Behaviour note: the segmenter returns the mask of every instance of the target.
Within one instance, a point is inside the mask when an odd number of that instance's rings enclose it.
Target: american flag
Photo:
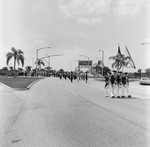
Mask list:
[[[119,62],[124,62],[124,56],[125,55],[121,54],[120,46],[118,44],[118,54],[116,56],[116,60]]]

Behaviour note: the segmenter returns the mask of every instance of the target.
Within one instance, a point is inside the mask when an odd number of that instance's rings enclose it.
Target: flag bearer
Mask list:
[[[129,73],[125,72],[122,77],[122,82],[123,86],[122,89],[122,97],[125,98],[125,89],[126,91],[128,98],[132,97],[131,96],[129,93],[129,83],[128,74]]]
[[[85,76],[86,82],[87,84],[88,78],[88,72],[89,71],[85,72]]]
[[[116,80],[117,86],[116,85],[117,94],[117,98],[120,98],[120,91],[122,87],[121,74],[123,72],[119,71],[116,76]]]
[[[108,72],[106,76],[105,77],[105,87],[106,91],[105,92],[105,96],[108,97],[110,91],[111,98],[113,96],[112,92],[111,83],[111,72]]]
[[[110,77],[111,89],[112,93],[111,98],[114,98],[115,97],[114,92],[116,88],[116,71],[113,71],[111,76]]]
[[[71,70],[70,78],[72,84],[73,81],[73,72]]]
[[[116,97],[115,96],[115,92],[117,88],[117,82],[116,75],[117,71],[113,70],[113,74],[112,74],[111,78],[112,92],[113,95],[112,98]]]

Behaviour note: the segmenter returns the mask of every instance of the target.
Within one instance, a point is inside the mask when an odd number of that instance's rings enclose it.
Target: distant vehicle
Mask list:
[[[142,77],[139,82],[140,85],[150,85],[150,79],[146,77]]]

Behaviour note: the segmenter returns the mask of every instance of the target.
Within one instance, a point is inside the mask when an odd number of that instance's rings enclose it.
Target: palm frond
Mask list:
[[[10,60],[13,56],[13,53],[10,52],[6,54],[6,63],[8,66],[8,64]]]
[[[24,56],[23,55],[19,55],[19,59],[21,62],[23,68],[24,65]]]
[[[45,66],[45,64],[42,60],[41,65]]]
[[[113,70],[116,65],[116,62],[115,62],[113,63],[112,64],[112,65]]]
[[[24,54],[24,52],[22,50],[18,49],[17,52],[19,54]]]
[[[109,57],[109,59],[114,60],[116,59],[116,56],[113,56]]]
[[[16,55],[17,54],[17,50],[13,47],[11,49],[13,54]]]

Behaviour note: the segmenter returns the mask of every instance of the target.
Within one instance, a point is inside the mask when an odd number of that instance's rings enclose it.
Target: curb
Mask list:
[[[27,88],[13,88],[0,82],[0,86],[1,85],[10,90],[19,90],[17,91],[21,90],[19,91],[28,90],[32,87],[30,86],[32,86],[37,82],[43,79],[39,79],[33,82],[29,85],[28,84]]]

